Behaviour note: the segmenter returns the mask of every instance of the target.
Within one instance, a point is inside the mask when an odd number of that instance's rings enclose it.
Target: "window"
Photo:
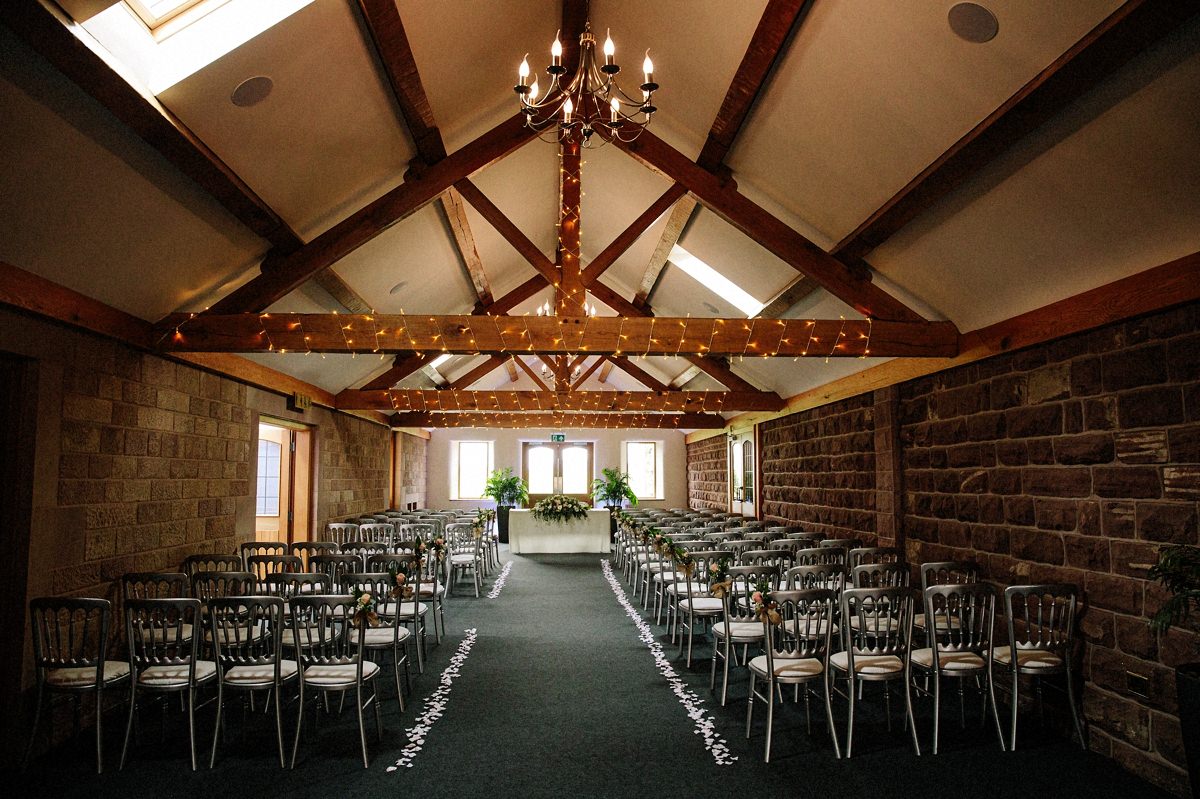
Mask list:
[[[452,445],[452,458],[451,468],[452,472],[451,499],[458,500],[474,500],[483,499],[488,476],[493,469],[493,441],[454,441]]]
[[[766,306],[706,263],[677,244],[670,251],[669,261],[704,286],[735,306],[750,318],[759,313]]]
[[[280,483],[282,446],[278,443],[261,439],[258,443],[257,486],[257,499],[256,516],[276,517],[280,515]]]
[[[196,15],[191,17],[191,21],[221,5],[228,0],[125,0],[125,4],[138,16],[150,31],[155,32],[167,23],[179,18],[189,11],[196,10]]]
[[[593,478],[594,450],[592,442],[523,442],[523,478],[527,481],[531,504],[546,496],[559,493],[574,497],[589,503]]]
[[[629,474],[631,488],[638,499],[663,499],[662,449],[661,442],[647,441],[623,441],[622,462],[623,470]]]

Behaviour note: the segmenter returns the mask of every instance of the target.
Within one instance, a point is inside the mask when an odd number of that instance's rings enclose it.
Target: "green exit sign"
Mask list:
[[[565,442],[566,439],[565,434],[559,433],[551,434],[550,439],[551,442]]]

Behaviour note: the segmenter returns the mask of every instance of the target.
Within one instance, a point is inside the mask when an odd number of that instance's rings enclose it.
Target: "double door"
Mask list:
[[[733,435],[729,443],[730,511],[748,517],[756,517],[755,498],[755,441],[754,430]]]
[[[522,462],[523,476],[529,487],[530,505],[551,494],[564,494],[590,504],[591,485],[593,477],[594,455],[593,444],[589,442],[524,442],[522,446]]]

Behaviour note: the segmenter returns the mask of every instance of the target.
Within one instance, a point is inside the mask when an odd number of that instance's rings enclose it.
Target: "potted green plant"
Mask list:
[[[629,483],[629,475],[615,468],[602,469],[603,477],[594,479],[592,487],[592,495],[595,502],[602,504],[610,510],[610,535],[615,536],[616,528],[616,518],[615,511],[620,509],[627,500],[632,505],[636,505],[638,500]]]
[[[508,531],[509,512],[512,507],[518,507],[528,502],[528,486],[522,478],[514,474],[511,468],[493,470],[486,481],[484,495],[496,501],[497,519],[497,530],[500,543],[508,543],[509,538]]]
[[[1152,628],[1161,634],[1175,626],[1187,625],[1193,611],[1200,610],[1200,548],[1188,545],[1173,545],[1161,548],[1158,561],[1149,571],[1149,577],[1157,580],[1172,594],[1152,618],[1150,622]],[[1193,797],[1200,798],[1200,661],[1176,665],[1177,702]]]

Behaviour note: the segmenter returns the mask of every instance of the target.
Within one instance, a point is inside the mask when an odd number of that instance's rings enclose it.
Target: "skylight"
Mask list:
[[[312,0],[159,0],[127,0],[111,6],[82,23],[82,27],[111,54],[120,67],[156,95],[179,83],[310,4]]]
[[[671,250],[668,260],[711,291],[736,307],[748,317],[753,317],[766,306],[707,264],[677,244]]]

